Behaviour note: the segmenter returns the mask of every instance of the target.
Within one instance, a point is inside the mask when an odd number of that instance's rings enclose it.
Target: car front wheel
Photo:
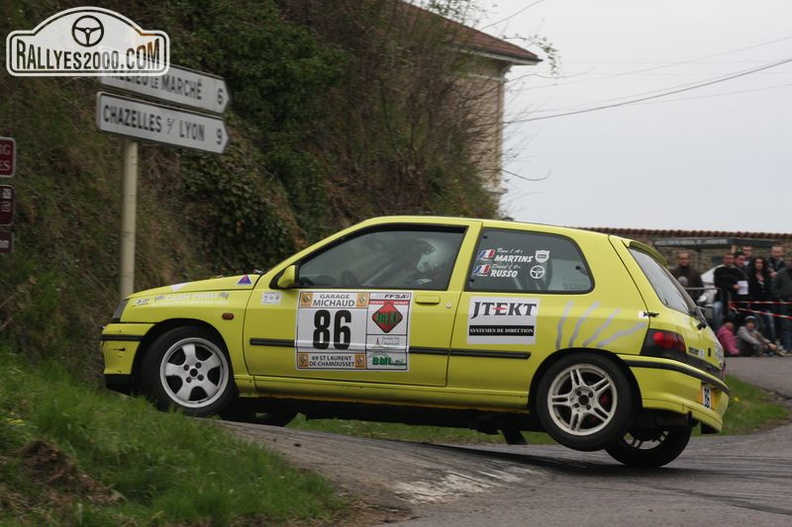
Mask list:
[[[665,429],[641,429],[631,430],[618,442],[606,448],[607,453],[618,461],[629,466],[641,468],[656,468],[668,464],[679,456],[686,447],[692,434],[692,427],[677,427]]]
[[[203,417],[217,414],[230,403],[234,395],[234,390],[230,365],[222,342],[209,330],[198,327],[179,327],[166,332],[154,341],[142,364],[142,377],[144,390],[155,402],[161,410],[178,409],[189,415]]]
[[[571,354],[560,359],[549,368],[540,380],[537,389],[536,409],[538,417],[546,432],[559,443],[574,450],[587,451],[600,450],[613,443],[626,432],[633,414],[633,393],[627,377],[615,362],[598,354],[584,352]]]

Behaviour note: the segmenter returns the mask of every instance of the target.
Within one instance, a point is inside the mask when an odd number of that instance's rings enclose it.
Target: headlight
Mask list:
[[[126,307],[128,303],[128,299],[124,299],[119,303],[114,312],[111,319],[111,323],[116,323],[121,321],[122,314]]]

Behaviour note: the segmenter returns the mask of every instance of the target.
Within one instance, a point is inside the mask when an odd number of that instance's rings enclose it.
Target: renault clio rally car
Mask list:
[[[667,271],[661,255],[644,244],[615,236],[559,227],[489,220],[410,216],[375,218],[339,232],[290,257],[267,272],[178,284],[135,293],[122,301],[101,336],[106,386],[123,393],[144,393],[162,409],[176,409],[193,416],[219,416],[285,426],[298,412],[312,418],[337,418],[467,427],[490,433],[502,432],[508,443],[520,442],[522,431],[544,431],[563,446],[582,451],[606,450],[614,459],[631,466],[656,467],[674,460],[685,448],[695,425],[704,433],[719,432],[728,403],[723,350],[695,304]]]

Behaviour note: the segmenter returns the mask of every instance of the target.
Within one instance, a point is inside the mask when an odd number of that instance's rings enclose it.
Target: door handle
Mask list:
[[[415,298],[415,304],[435,305],[440,303],[441,299],[439,295],[417,295]]]

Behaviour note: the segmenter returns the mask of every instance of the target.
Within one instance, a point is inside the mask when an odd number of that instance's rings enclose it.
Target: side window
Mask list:
[[[591,291],[594,282],[584,258],[575,241],[563,236],[530,232],[492,229],[485,231],[481,236],[476,252],[476,257],[469,276],[467,289],[473,291],[525,292],[580,293]]]
[[[424,228],[408,226],[364,232],[311,255],[299,265],[298,282],[301,286],[334,288],[443,290],[447,288],[464,235],[464,228]]]

